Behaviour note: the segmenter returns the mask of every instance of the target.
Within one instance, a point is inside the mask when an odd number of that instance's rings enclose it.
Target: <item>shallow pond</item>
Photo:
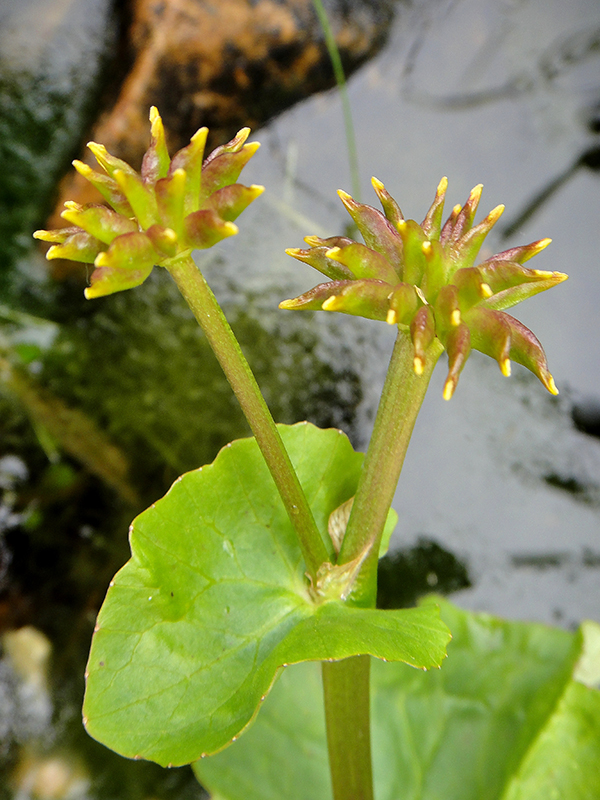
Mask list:
[[[595,303],[600,301],[599,257],[595,237],[600,216],[600,10],[595,0],[416,1],[398,4],[387,47],[350,79],[349,91],[357,137],[362,201],[375,203],[369,177],[381,178],[408,216],[422,219],[442,175],[449,176],[449,204],[462,203],[475,183],[484,183],[482,210],[504,203],[508,208],[487,245],[496,250],[550,236],[554,244],[536,259],[538,268],[569,272],[569,282],[520,306],[517,315],[542,340],[561,395],[553,399],[529,373],[516,366],[507,380],[490,359],[472,355],[451,403],[443,402],[444,359],[436,371],[411,443],[395,504],[400,517],[382,579],[382,604],[405,603],[429,588],[453,592],[453,599],[464,607],[571,627],[586,617],[600,619],[600,345]],[[0,621],[5,629],[31,625],[47,638],[5,638],[0,668],[0,739],[4,740],[5,780],[0,782],[0,798],[26,798],[34,794],[36,774],[55,775],[62,794],[36,796],[86,798],[200,797],[200,791],[187,769],[168,772],[114,757],[84,735],[79,719],[83,667],[96,611],[111,575],[127,558],[126,528],[133,514],[162,493],[179,472],[211,460],[222,444],[248,432],[212,358],[165,275],[156,275],[140,289],[91,303],[81,302],[79,286],[48,284],[41,256],[31,249],[3,284],[1,345],[29,366],[0,396],[2,410],[0,540]],[[280,313],[277,302],[314,286],[312,271],[282,254],[308,234],[333,235],[343,232],[349,220],[335,193],[337,188],[351,189],[339,97],[331,91],[300,103],[255,133],[263,147],[244,173],[244,181],[264,184],[268,191],[240,220],[240,235],[197,259],[231,317],[278,419],[290,422],[302,418],[344,428],[359,448],[367,441],[394,336],[387,326],[341,315]],[[62,120],[52,146],[66,155],[75,144],[67,133],[89,114],[84,102]],[[34,654],[26,667],[18,665],[21,650]],[[57,119],[57,109],[48,101],[47,116]]]

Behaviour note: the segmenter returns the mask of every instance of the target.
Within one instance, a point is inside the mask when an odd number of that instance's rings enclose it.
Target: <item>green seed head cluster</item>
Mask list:
[[[372,182],[384,212],[357,202],[341,189],[338,194],[364,239],[363,244],[342,236],[323,239],[315,236],[305,237],[309,249],[288,249],[287,254],[312,266],[330,279],[298,297],[282,302],[279,307],[286,309],[320,309],[367,317],[396,325],[411,337],[414,350],[414,369],[417,375],[423,372],[429,347],[437,337],[448,353],[449,370],[444,389],[444,399],[450,399],[472,347],[496,359],[504,375],[510,375],[511,359],[530,369],[554,395],[558,393],[541,345],[532,332],[504,310],[566,279],[566,274],[529,269],[522,264],[548,246],[550,239],[545,239],[499,253],[476,265],[475,261],[484,240],[505,209],[502,205],[494,209],[477,225],[473,224],[481,194],[481,184],[474,188],[464,206],[455,206],[446,222],[441,223],[448,179],[443,178],[438,187],[435,198],[422,223],[405,219],[399,207],[380,181],[373,177]]]
[[[88,298],[103,296],[139,285],[147,278],[155,265],[168,267],[173,261],[190,254],[193,249],[210,247],[238,231],[233,221],[263,190],[262,186],[244,186],[236,182],[243,168],[259,147],[259,143],[246,143],[250,129],[242,129],[232,141],[216,149],[203,161],[207,127],[198,130],[189,144],[170,158],[167,149],[163,124],[157,108],[150,110],[151,143],[143,158],[140,174],[125,162],[109,154],[103,145],[92,142],[88,145],[100,167],[101,173],[78,161],[73,162],[76,169],[97,188],[108,205],[67,203],[61,216],[73,226],[53,231],[35,231],[34,236],[53,245],[47,253],[47,259],[60,258],[94,264],[95,268],[85,293]]]

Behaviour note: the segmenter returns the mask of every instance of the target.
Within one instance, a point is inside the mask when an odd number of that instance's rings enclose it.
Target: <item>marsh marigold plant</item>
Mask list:
[[[443,397],[450,400],[472,347],[496,359],[504,375],[510,375],[510,361],[514,360],[532,371],[552,394],[558,394],[541,345],[533,333],[504,310],[565,280],[566,274],[526,268],[523,264],[546,247],[551,240],[545,239],[501,252],[476,265],[475,261],[485,238],[502,214],[504,206],[495,207],[478,225],[473,225],[481,194],[481,184],[474,188],[464,206],[455,206],[446,222],[441,224],[448,179],[442,178],[434,200],[421,225],[404,217],[398,205],[379,180],[373,178],[372,183],[384,212],[357,202],[341,189],[338,193],[364,240],[362,244],[342,235],[325,239],[314,236],[305,237],[309,249],[288,249],[288,254],[318,270],[330,280],[295,298],[281,302],[280,308],[335,311],[384,321],[405,331],[411,338],[414,351],[414,371],[418,375],[423,372],[429,346],[437,338],[448,352],[449,368]]]

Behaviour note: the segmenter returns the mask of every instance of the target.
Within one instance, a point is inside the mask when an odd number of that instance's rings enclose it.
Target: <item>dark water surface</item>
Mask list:
[[[436,371],[413,437],[395,503],[400,519],[382,576],[382,605],[404,604],[429,589],[448,591],[464,607],[571,627],[586,617],[600,620],[600,347],[596,303],[600,302],[600,257],[596,239],[600,217],[600,8],[595,0],[454,0],[450,2],[400,2],[387,48],[352,78],[349,88],[358,142],[362,201],[376,204],[369,177],[382,179],[407,216],[422,219],[442,175],[449,176],[448,206],[463,202],[474,184],[484,183],[483,212],[503,202],[508,209],[486,246],[496,250],[550,236],[554,243],[535,260],[538,268],[568,272],[569,282],[518,307],[516,315],[540,337],[561,394],[552,399],[534,377],[516,365],[507,380],[489,358],[472,355],[451,403],[443,402],[444,358]],[[0,619],[5,634],[0,669],[0,755],[5,761],[0,798],[198,798],[201,792],[187,770],[166,771],[114,757],[83,734],[79,718],[83,667],[96,612],[112,573],[127,559],[126,527],[134,514],[162,493],[179,472],[213,459],[220,445],[248,431],[199,333],[165,275],[157,274],[138,290],[91,303],[81,302],[81,287],[48,285],[41,257],[32,249],[3,278],[0,300],[0,359],[27,366],[0,391]],[[334,191],[350,188],[340,102],[333,91],[302,102],[255,134],[263,146],[244,174],[244,181],[265,184],[267,193],[240,219],[240,235],[197,259],[231,317],[278,419],[289,422],[304,418],[345,429],[359,448],[366,444],[394,335],[388,326],[340,315],[277,312],[277,302],[316,285],[316,273],[282,254],[285,247],[300,246],[306,234],[342,234],[349,220]],[[51,171],[72,154],[90,111],[76,87],[95,85],[110,19],[108,3],[72,4],[78,30],[91,36],[71,53],[47,54],[37,28],[9,13],[19,6],[13,0],[0,10],[0,44],[3,123],[18,114],[17,134],[0,149],[14,170],[2,190],[15,206],[48,189],[50,178],[26,167],[29,152],[44,153],[44,123],[53,128]],[[43,223],[32,199],[16,246],[2,257],[7,264],[27,249],[26,229]],[[7,74],[23,77],[9,86]]]

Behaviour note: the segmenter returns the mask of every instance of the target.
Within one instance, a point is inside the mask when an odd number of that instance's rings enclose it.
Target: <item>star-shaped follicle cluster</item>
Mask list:
[[[155,265],[167,267],[177,259],[189,256],[192,250],[208,248],[225,238],[238,233],[233,221],[263,190],[262,186],[244,186],[236,182],[243,168],[259,147],[259,143],[245,143],[251,129],[242,129],[231,142],[215,149],[207,158],[203,159],[208,128],[202,128],[195,133],[190,143],[169,158],[163,124],[157,108],[150,109],[151,141],[142,161],[141,174],[124,161],[109,154],[103,145],[92,142],[88,145],[100,168],[100,172],[79,161],[73,162],[76,168],[99,192],[107,205],[66,202],[62,217],[72,226],[50,231],[35,231],[34,237],[52,244],[46,255],[48,259],[60,258],[94,264],[95,268],[85,293],[88,298],[98,297],[137,286],[147,278]]]
[[[449,369],[444,388],[444,399],[452,398],[461,371],[473,347],[496,359],[503,374],[510,375],[511,359],[530,369],[553,395],[558,393],[541,344],[531,331],[504,310],[566,279],[563,273],[531,269],[522,265],[547,246],[551,239],[545,239],[496,254],[476,265],[476,260],[485,238],[502,214],[504,206],[495,207],[479,224],[473,225],[483,186],[475,186],[464,206],[455,206],[446,222],[441,224],[448,179],[442,178],[434,200],[421,225],[404,217],[398,205],[379,180],[373,178],[372,183],[384,212],[358,202],[340,189],[338,194],[363,238],[363,244],[341,235],[324,239],[314,236],[305,237],[309,249],[288,249],[287,254],[313,267],[330,279],[298,297],[282,302],[280,308],[337,311],[383,321],[397,326],[410,337],[414,351],[414,371],[419,376],[424,370],[430,346],[437,337],[448,353]]]

